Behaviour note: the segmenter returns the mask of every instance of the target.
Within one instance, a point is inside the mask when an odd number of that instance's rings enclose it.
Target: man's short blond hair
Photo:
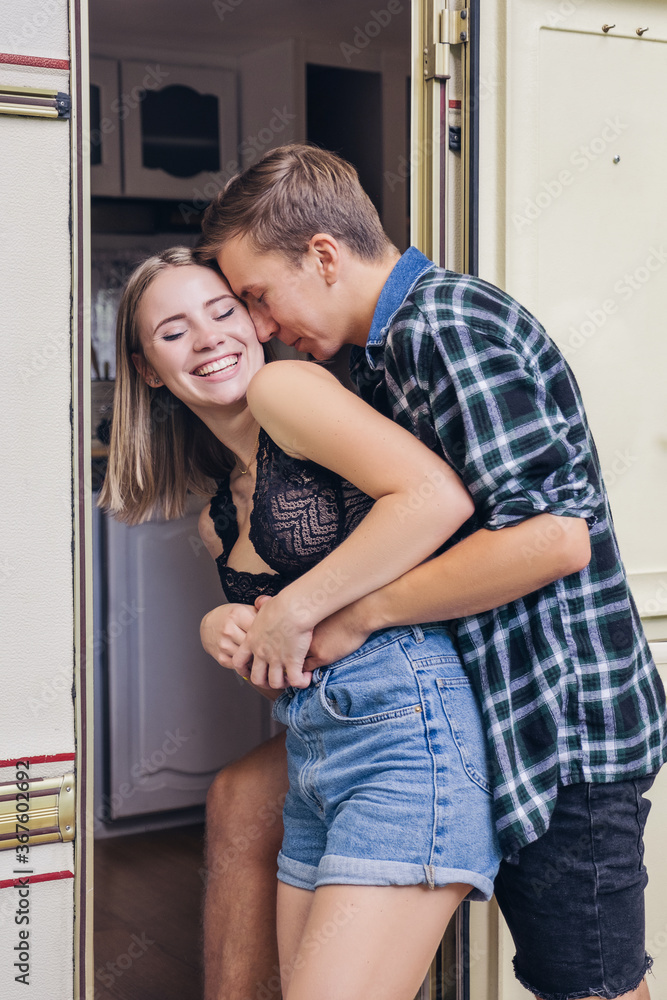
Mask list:
[[[362,260],[373,261],[383,259],[392,245],[383,229],[377,211],[361,186],[356,169],[349,163],[334,153],[304,144],[293,144],[272,150],[256,163],[232,178],[206,209],[202,224],[203,236],[196,253],[203,262],[214,259],[224,244],[237,237],[247,237],[258,252],[280,252],[298,267],[311,239],[316,233],[326,233],[341,241]]]

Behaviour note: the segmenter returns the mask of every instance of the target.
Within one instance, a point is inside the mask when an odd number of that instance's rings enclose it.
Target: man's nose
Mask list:
[[[258,340],[262,343],[266,343],[274,336],[278,334],[279,329],[279,325],[267,311],[258,306],[249,305],[249,310],[257,334]]]

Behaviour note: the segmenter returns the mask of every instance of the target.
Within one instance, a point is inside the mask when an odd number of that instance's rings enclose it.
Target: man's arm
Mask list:
[[[395,581],[336,613],[316,627],[306,665],[309,670],[328,664],[358,648],[372,632],[380,628],[452,619],[485,612],[515,600],[571,573],[582,571],[590,560],[590,546],[588,524],[580,518],[541,514],[515,525],[494,531],[481,529],[440,555],[420,565]]]

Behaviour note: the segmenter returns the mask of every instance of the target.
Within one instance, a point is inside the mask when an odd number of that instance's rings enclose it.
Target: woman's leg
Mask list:
[[[278,946],[283,997],[287,996],[288,990],[295,961],[315,895],[314,891],[299,888],[279,881],[277,899],[277,920]]]
[[[412,1000],[423,980],[451,916],[470,890],[469,885],[453,884],[432,890],[424,885],[390,886],[326,885],[310,893],[280,883],[278,912],[281,965],[284,970],[284,995],[287,1000]],[[294,895],[301,892],[312,898],[312,902]],[[297,929],[300,921],[303,929],[297,944]],[[284,935],[280,930],[286,920]]]

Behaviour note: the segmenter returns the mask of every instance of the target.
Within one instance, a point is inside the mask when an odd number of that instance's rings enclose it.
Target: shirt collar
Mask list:
[[[393,317],[400,307],[419,277],[436,265],[418,250],[411,246],[400,258],[392,270],[383,287],[376,306],[366,347],[377,346],[383,344]]]

